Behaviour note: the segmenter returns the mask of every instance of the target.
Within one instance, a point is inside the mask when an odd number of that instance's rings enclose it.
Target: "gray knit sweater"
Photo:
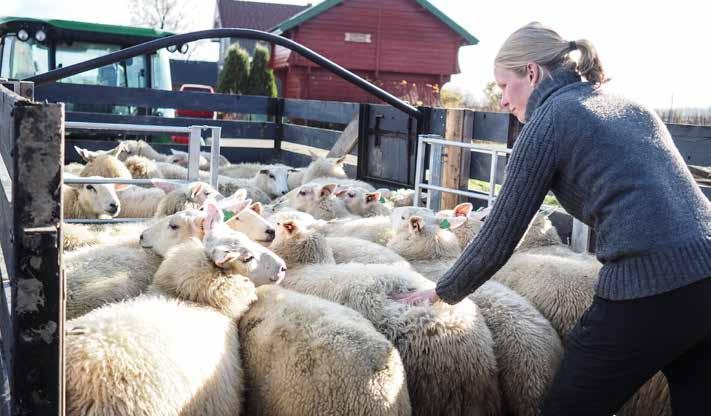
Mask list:
[[[507,169],[507,176],[493,209],[476,238],[469,244],[455,264],[438,282],[436,292],[446,303],[457,303],[474,291],[506,263],[547,193],[551,189],[566,211],[593,228],[597,234],[597,258],[603,264],[596,289],[597,296],[611,300],[634,299],[667,292],[711,276],[711,206],[694,181],[663,122],[651,111],[626,99],[606,94],[584,81],[573,71],[560,69],[554,72],[536,87],[527,104],[526,123],[514,146]]]

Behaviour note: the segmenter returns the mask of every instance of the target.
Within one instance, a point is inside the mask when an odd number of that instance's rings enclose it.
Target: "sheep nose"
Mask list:
[[[114,214],[117,212],[118,212],[119,207],[118,206],[116,203],[110,203],[109,206],[109,213]]]
[[[281,194],[283,195],[285,195],[289,192],[287,191],[282,191]]]
[[[139,238],[139,241],[142,242],[143,242],[144,238],[144,236],[142,232]]]
[[[275,237],[275,230],[272,228],[270,228],[265,231],[268,237],[267,240],[269,241],[273,241]]]
[[[273,282],[277,283],[281,281],[285,276],[286,272],[286,268],[287,267],[283,266],[279,269],[281,270],[275,276],[270,279]]]

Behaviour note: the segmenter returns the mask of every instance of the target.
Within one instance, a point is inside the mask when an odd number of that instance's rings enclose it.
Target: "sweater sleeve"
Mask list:
[[[502,267],[507,262],[540,206],[550,188],[556,169],[556,153],[551,117],[538,117],[525,126],[514,147],[507,168],[507,176],[491,211],[478,235],[466,248],[454,264],[437,283],[436,293],[444,302],[452,304],[457,303],[472,293]]]

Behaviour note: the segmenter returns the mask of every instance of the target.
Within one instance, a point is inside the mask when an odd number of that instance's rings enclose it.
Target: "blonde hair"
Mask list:
[[[531,62],[538,64],[542,71],[544,76],[549,74],[553,70],[563,66],[577,71],[582,77],[598,86],[607,81],[603,68],[596,50],[590,41],[583,39],[572,42],[566,41],[555,31],[537,22],[532,22],[522,27],[509,36],[500,49],[495,59],[495,66],[513,71],[522,77],[525,73],[527,64]],[[580,57],[577,63],[570,58],[570,52],[576,49],[580,51]]]

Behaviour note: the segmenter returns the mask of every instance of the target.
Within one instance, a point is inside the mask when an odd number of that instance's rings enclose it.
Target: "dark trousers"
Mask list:
[[[635,391],[657,372],[662,369],[670,386],[673,414],[677,416],[711,414],[711,277],[690,285],[667,293],[645,298],[623,301],[610,301],[597,297],[568,337],[564,357],[543,405],[543,415],[608,416],[617,411]]]

